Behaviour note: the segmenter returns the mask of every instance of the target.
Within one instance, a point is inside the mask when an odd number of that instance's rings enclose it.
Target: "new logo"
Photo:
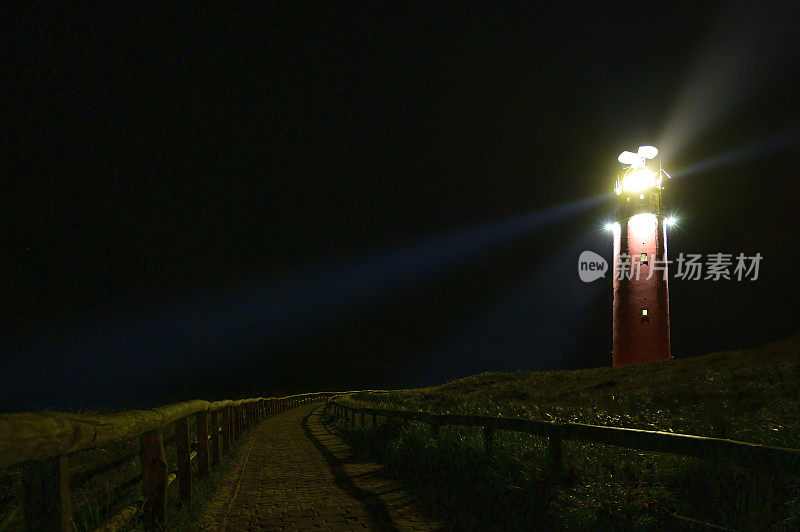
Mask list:
[[[589,283],[604,277],[608,269],[608,263],[603,257],[594,252],[586,250],[580,254],[578,262],[578,271],[580,279],[585,283]]]

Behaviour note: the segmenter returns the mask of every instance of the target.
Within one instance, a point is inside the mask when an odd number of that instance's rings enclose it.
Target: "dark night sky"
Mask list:
[[[752,283],[670,281],[673,353],[677,358],[761,343],[800,331],[796,269],[800,93],[798,9],[790,4],[636,3],[339,3],[267,2],[252,11],[224,11],[193,5],[156,11],[110,7],[73,10],[57,6],[6,14],[2,35],[5,169],[0,342],[0,409],[128,404],[306,390],[423,385],[487,370],[558,369],[610,365],[611,280],[582,284],[577,277],[577,254],[587,248],[611,258],[611,239],[602,229],[614,202],[588,199],[612,191],[620,151],[655,143],[674,177],[665,200],[682,221],[670,234],[669,253],[762,253],[761,279]]]

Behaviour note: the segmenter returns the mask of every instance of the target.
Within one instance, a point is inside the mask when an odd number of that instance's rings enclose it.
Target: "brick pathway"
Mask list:
[[[218,491],[204,506],[197,525],[202,530],[433,530],[442,528],[441,524],[423,518],[397,483],[379,476],[380,465],[362,460],[321,422],[323,405],[315,404],[300,407],[269,419],[253,430],[238,443],[237,461],[222,480]]]

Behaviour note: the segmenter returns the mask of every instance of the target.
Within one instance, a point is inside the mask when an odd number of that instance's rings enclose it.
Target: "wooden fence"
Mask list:
[[[146,410],[135,410],[106,415],[78,414],[51,412],[0,414],[0,469],[28,462],[23,481],[23,500],[9,514],[0,526],[0,531],[22,514],[27,530],[73,530],[72,481],[77,480],[81,482],[118,466],[122,460],[98,466],[74,479],[70,471],[70,456],[79,451],[98,448],[108,444],[140,438],[141,474],[125,483],[127,488],[141,482],[141,498],[133,504],[124,508],[100,526],[97,530],[116,530],[137,515],[152,523],[164,523],[167,510],[167,487],[177,478],[181,502],[191,502],[192,486],[192,461],[196,459],[199,478],[209,476],[210,468],[219,464],[222,456],[247,430],[267,417],[304,404],[326,400],[337,394],[330,392],[319,392],[276,398],[257,398],[211,402],[200,400],[177,403]],[[174,424],[177,470],[168,471],[162,431],[170,424]],[[189,416],[196,416],[196,440],[192,443],[189,431]]]
[[[482,428],[486,453],[491,455],[493,451],[494,432],[498,430],[532,434],[548,438],[548,456],[552,467],[558,472],[563,467],[563,440],[574,440],[646,451],[653,451],[694,457],[779,473],[797,474],[800,469],[800,450],[749,443],[724,439],[655,431],[574,423],[558,423],[519,418],[461,415],[440,415],[422,412],[352,407],[339,401],[329,400],[326,406],[328,410],[352,427],[356,425],[356,416],[360,415],[360,424],[365,425],[365,415],[370,416],[372,425],[376,425],[378,417],[415,421],[430,425],[433,436],[438,436],[440,426],[461,426]]]

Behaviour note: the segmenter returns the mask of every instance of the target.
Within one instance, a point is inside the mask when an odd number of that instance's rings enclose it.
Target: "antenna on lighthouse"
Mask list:
[[[619,155],[618,160],[620,163],[630,165],[631,168],[640,168],[645,166],[646,160],[655,158],[658,154],[657,148],[650,146],[639,146],[637,153],[635,153],[628,151],[624,151]]]

